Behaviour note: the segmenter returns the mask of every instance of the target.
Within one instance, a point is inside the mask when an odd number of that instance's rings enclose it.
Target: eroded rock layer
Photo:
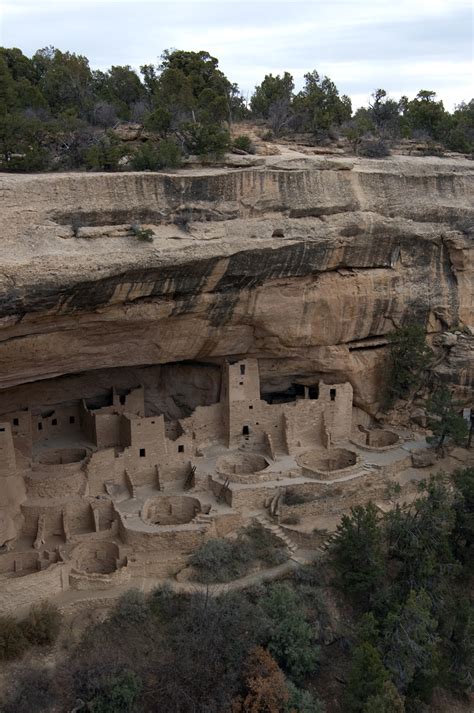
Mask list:
[[[0,386],[4,389],[35,381],[89,371],[188,361],[219,363],[228,357],[258,357],[265,389],[285,390],[295,377],[323,377],[353,383],[355,404],[375,414],[380,396],[380,372],[388,332],[412,315],[426,319],[430,333],[459,328],[464,333],[444,373],[467,389],[473,380],[472,345],[468,332],[473,324],[473,163],[465,160],[392,158],[384,161],[354,161],[269,157],[265,166],[235,170],[188,170],[173,174],[55,174],[0,177],[2,258],[0,277]],[[135,223],[154,230],[153,242],[140,242],[129,228]]]

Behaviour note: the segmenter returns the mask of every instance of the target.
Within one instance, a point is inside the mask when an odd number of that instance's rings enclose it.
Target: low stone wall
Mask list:
[[[304,477],[316,477],[323,480],[332,480],[351,473],[361,460],[355,452],[342,448],[335,448],[326,451],[322,450],[304,452],[296,458],[297,463],[302,469]]]
[[[130,581],[132,574],[128,567],[125,566],[113,572],[106,574],[78,571],[74,569],[71,572],[69,578],[70,588],[77,590],[105,590],[122,585]]]
[[[92,574],[109,575],[117,570],[119,555],[119,548],[116,543],[99,540],[92,540],[81,543],[75,550],[71,560],[74,564],[74,569],[79,572],[86,574]]]
[[[144,504],[140,515],[145,522],[156,525],[163,525],[182,524],[190,522],[201,510],[200,501],[196,498],[185,495],[177,495],[171,496],[163,495],[159,495],[147,499]]]
[[[399,434],[391,431],[380,429],[373,429],[366,432],[354,433],[351,436],[350,441],[360,449],[371,452],[382,452],[395,449],[401,446]]]
[[[47,569],[21,577],[1,580],[0,589],[0,614],[5,615],[9,614],[21,616],[27,611],[32,604],[42,600],[52,598],[69,588],[69,575],[70,565],[66,563],[58,563],[52,565]]]
[[[130,545],[138,551],[145,551],[159,553],[155,556],[163,557],[168,553],[188,553],[193,551],[197,548],[210,537],[209,528],[204,525],[178,525],[172,528],[158,527],[152,530],[136,530],[127,528],[120,520],[119,529],[120,536],[125,544]]]
[[[77,464],[73,464],[70,470],[70,466],[60,467],[61,473],[58,474],[55,467],[54,471],[36,469],[30,474],[25,477],[28,498],[58,498],[70,495],[81,494],[85,491],[86,483],[86,477],[84,472],[81,468],[77,468]]]
[[[380,474],[369,474],[365,476],[349,481],[345,481],[336,485],[323,485],[324,490],[315,494],[315,500],[294,505],[281,504],[279,517],[280,523],[289,517],[310,518],[315,518],[326,515],[341,515],[355,505],[364,504],[370,501],[384,496],[387,485],[387,479]],[[298,492],[309,493],[306,485],[298,487]]]

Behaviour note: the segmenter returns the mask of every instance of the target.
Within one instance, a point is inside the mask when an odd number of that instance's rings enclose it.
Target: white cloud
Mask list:
[[[298,89],[302,85],[304,73],[315,68],[333,79],[342,92],[349,93],[355,106],[367,99],[375,87],[383,86],[393,94],[413,95],[421,88],[433,88],[449,107],[472,96],[472,24],[471,0],[299,0],[137,0],[5,0],[2,5],[1,43],[7,46],[17,46],[30,55],[41,46],[52,45],[88,56],[92,67],[104,69],[113,64],[130,64],[137,68],[144,63],[155,62],[164,48],[206,49],[219,59],[223,71],[247,93],[268,73],[292,72]]]

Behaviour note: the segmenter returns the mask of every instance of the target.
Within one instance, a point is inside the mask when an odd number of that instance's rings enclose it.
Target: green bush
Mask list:
[[[159,168],[163,169],[166,168],[179,168],[182,162],[182,152],[177,143],[171,140],[162,140],[158,146],[158,160]]]
[[[144,229],[138,224],[134,224],[129,228],[133,234],[139,241],[148,242],[153,242],[154,235],[153,230],[149,229]]]
[[[150,170],[159,170],[167,168],[177,168],[181,165],[182,159],[182,153],[180,148],[176,142],[171,140],[163,139],[157,144],[150,142],[145,143],[137,149],[132,158],[132,165],[134,169],[139,171]]]
[[[297,505],[302,504],[313,501],[315,499],[313,494],[307,493],[302,493],[297,491],[291,490],[286,490],[284,497],[284,505]]]
[[[383,140],[379,139],[365,139],[360,142],[358,149],[358,154],[364,157],[373,158],[382,158],[390,156],[390,150],[387,144]]]
[[[143,592],[137,589],[130,589],[120,597],[112,614],[112,620],[117,622],[137,624],[144,622],[147,618],[149,614],[149,610],[145,596]]]
[[[233,147],[246,152],[250,154],[255,154],[255,148],[249,136],[247,135],[239,135],[234,139],[232,143]]]
[[[116,673],[98,676],[94,681],[94,688],[92,693],[92,697],[88,702],[87,709],[95,713],[130,713],[136,709],[135,707],[142,688],[142,682],[139,676],[132,671],[122,671]]]
[[[228,130],[217,124],[194,124],[187,127],[188,133],[187,141],[186,141],[189,152],[211,160],[221,158],[230,146],[230,136]]]
[[[24,634],[21,627],[13,617],[0,617],[0,660],[9,660],[21,656],[28,647],[29,643]]]
[[[270,566],[275,566],[287,560],[287,552],[283,542],[270,531],[264,527],[259,523],[255,523],[247,527],[243,532],[243,536],[250,544],[252,555],[252,559],[261,561]]]
[[[285,584],[274,584],[268,590],[266,596],[262,598],[261,605],[263,610],[271,621],[268,649],[280,665],[295,683],[299,683],[306,675],[314,672],[319,656],[319,650],[315,644],[312,628],[306,620],[301,606],[301,602],[296,593]]]
[[[286,549],[280,539],[275,536],[258,523],[257,523],[241,531],[236,541],[220,538],[210,540],[199,548],[190,558],[190,564],[196,569],[196,580],[205,583],[224,582],[244,576],[254,562],[260,561],[271,567],[280,564],[287,559]]]
[[[49,602],[45,601],[32,606],[28,615],[21,623],[20,625],[24,635],[30,644],[42,646],[54,644],[59,634],[62,618],[61,614],[57,606]]]
[[[92,146],[85,151],[85,163],[87,168],[97,171],[118,171],[120,159],[126,154],[127,150],[124,146],[119,144],[115,139],[111,139],[107,136],[104,136]]]
[[[237,578],[243,574],[246,570],[245,566],[249,560],[249,554],[246,548],[239,548],[235,542],[221,538],[217,538],[208,541],[197,550],[190,559],[190,564],[197,570],[196,579],[201,582],[208,583],[229,581]]]

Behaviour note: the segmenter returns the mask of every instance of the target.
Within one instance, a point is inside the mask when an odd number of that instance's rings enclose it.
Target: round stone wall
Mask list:
[[[231,482],[250,483],[270,479],[272,476],[263,472],[268,467],[269,463],[265,457],[259,454],[253,454],[233,453],[219,458],[216,464],[216,469],[219,475],[223,478],[228,478]]]
[[[370,430],[365,430],[355,434],[351,439],[354,444],[365,450],[374,451],[382,451],[397,448],[400,444],[400,438],[398,434],[392,431],[381,429],[374,429]]]
[[[308,451],[297,457],[297,463],[303,470],[303,474],[311,477],[316,476],[320,479],[332,479],[342,474],[348,473],[357,465],[359,460],[357,454],[353,451],[341,448],[325,450]]]
[[[150,498],[144,503],[141,514],[141,518],[145,523],[153,525],[176,525],[188,523],[201,511],[200,503],[198,499],[188,496],[167,496],[163,495]]]

